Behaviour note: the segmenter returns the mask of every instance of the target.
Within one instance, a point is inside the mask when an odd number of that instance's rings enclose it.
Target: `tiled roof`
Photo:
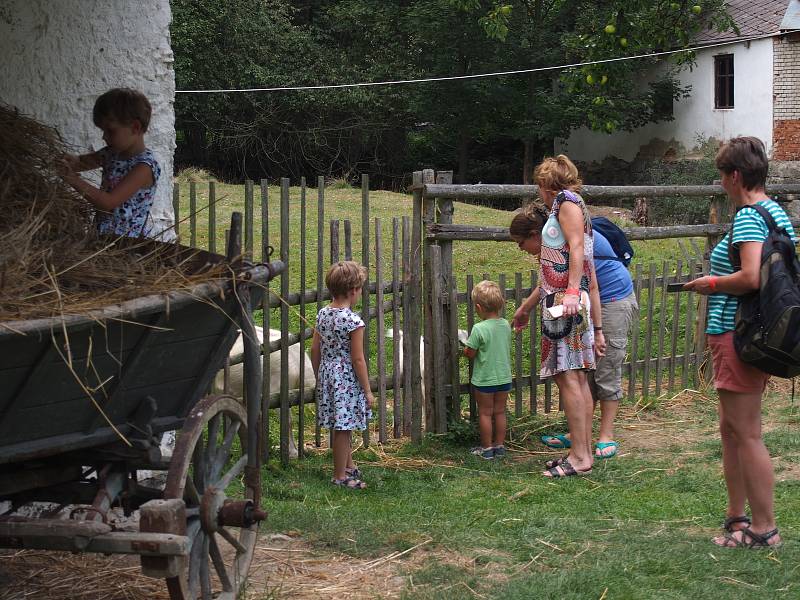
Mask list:
[[[775,33],[780,30],[780,25],[790,3],[790,0],[728,0],[727,5],[728,11],[739,28],[741,34],[737,35],[734,31],[720,32],[713,29],[702,32],[695,37],[694,44],[701,44],[724,41]]]

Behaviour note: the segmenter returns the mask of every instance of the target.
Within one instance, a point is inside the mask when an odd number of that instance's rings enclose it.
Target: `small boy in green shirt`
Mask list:
[[[465,345],[464,354],[474,361],[473,374],[471,379],[479,411],[479,426],[481,446],[472,449],[472,453],[485,459],[491,459],[505,455],[504,441],[506,432],[506,403],[512,380],[510,361],[510,352],[512,333],[508,321],[500,316],[505,306],[505,300],[499,286],[491,281],[481,281],[472,289],[472,299],[477,313],[482,320],[475,324]]]

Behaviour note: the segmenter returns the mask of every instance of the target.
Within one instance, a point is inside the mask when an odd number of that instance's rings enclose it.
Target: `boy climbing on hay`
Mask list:
[[[136,237],[152,235],[153,222],[150,214],[161,169],[151,150],[146,148],[144,139],[150,120],[152,109],[149,101],[141,92],[126,88],[113,88],[96,99],[93,111],[93,123],[103,131],[103,139],[107,145],[100,150],[79,156],[65,155],[63,163],[65,180],[87,199],[96,209],[95,223],[99,234]],[[77,173],[102,167],[102,180],[99,188],[80,177]]]

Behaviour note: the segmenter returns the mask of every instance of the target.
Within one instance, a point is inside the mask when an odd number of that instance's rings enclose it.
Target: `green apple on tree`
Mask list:
[[[616,27],[612,24],[607,24],[604,29],[605,33],[610,34],[614,34],[616,31]]]
[[[696,4],[691,7],[691,11],[695,14],[698,15],[702,12],[702,8],[701,6]]]

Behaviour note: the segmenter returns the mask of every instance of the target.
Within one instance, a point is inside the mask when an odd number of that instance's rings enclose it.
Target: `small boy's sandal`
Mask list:
[[[725,532],[732,533],[740,529],[748,528],[751,524],[750,518],[746,515],[727,517],[724,521],[722,527]],[[733,525],[742,523],[746,526],[743,528],[738,528],[734,529]]]
[[[726,533],[724,537],[724,544],[719,544],[721,547],[732,548],[761,549],[765,548],[778,549],[782,544],[782,540],[771,545],[768,541],[780,533],[777,528],[761,534],[756,533],[747,527],[732,533]],[[738,539],[733,535],[739,532],[742,538]]]
[[[343,479],[332,479],[332,484],[350,489],[363,489],[367,486],[364,482],[357,478],[350,476],[348,476]]]

